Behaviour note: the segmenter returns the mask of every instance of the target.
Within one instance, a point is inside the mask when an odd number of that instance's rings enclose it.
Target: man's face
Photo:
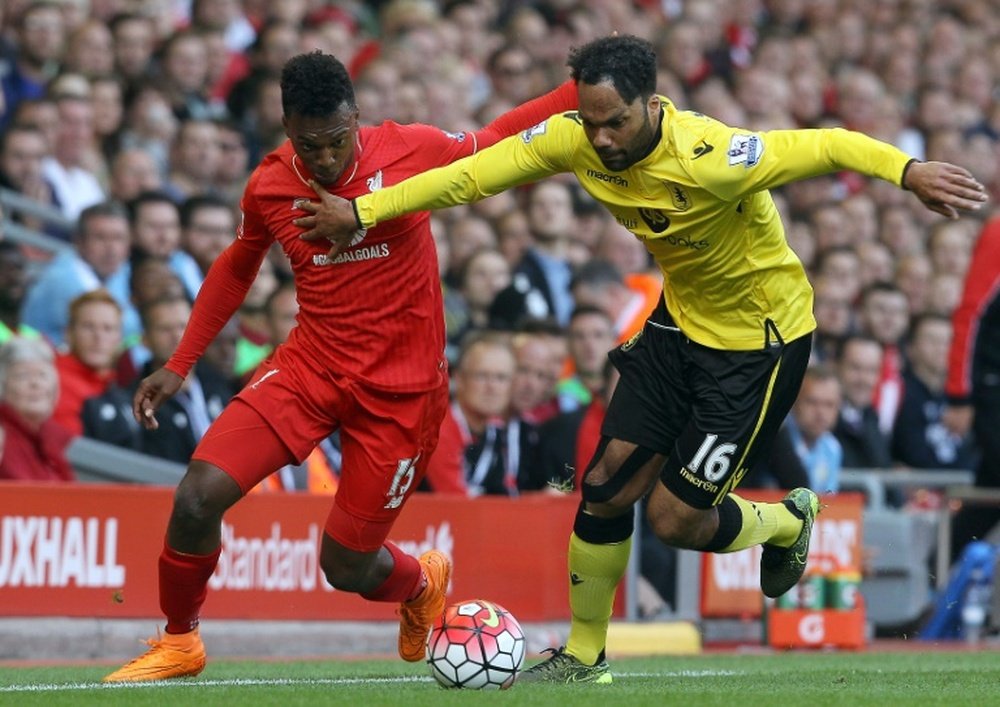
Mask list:
[[[120,72],[127,76],[134,76],[142,73],[146,68],[152,54],[155,42],[155,35],[154,28],[151,22],[145,18],[122,22],[116,27],[114,39],[114,49],[116,64]]]
[[[81,162],[94,137],[93,124],[93,108],[88,99],[64,98],[58,104],[59,123],[55,150],[61,161],[71,165],[76,165]]]
[[[558,378],[558,370],[553,364],[551,349],[544,340],[536,338],[522,343],[516,353],[516,368],[511,384],[511,406],[516,414],[524,414],[544,403],[553,396]]]
[[[553,182],[543,182],[535,187],[529,201],[529,217],[531,232],[540,240],[544,242],[567,237],[574,231],[576,222],[573,211],[571,193],[564,184]]]
[[[144,191],[151,191],[159,189],[162,185],[162,181],[153,158],[147,152],[136,150],[131,150],[119,155],[115,161],[112,169],[111,180],[111,193],[121,201],[128,201]]]
[[[214,179],[217,173],[221,155],[218,140],[218,128],[212,123],[204,121],[189,121],[182,126],[178,139],[177,149],[176,153],[179,171],[196,179],[205,180]]]
[[[291,141],[297,156],[311,175],[323,186],[330,186],[336,183],[347,167],[353,162],[356,137],[358,126],[358,112],[345,104],[332,115],[320,118],[295,114],[283,117],[283,122],[286,134]]]
[[[839,376],[842,383],[844,396],[853,406],[861,408],[872,404],[873,395],[879,379],[883,356],[881,346],[873,341],[853,340],[844,347],[839,366]]]
[[[814,313],[817,323],[817,331],[822,334],[837,337],[845,335],[851,327],[851,306],[849,293],[845,290],[826,280],[822,280],[815,288]]]
[[[948,355],[952,332],[951,324],[945,320],[935,321],[924,321],[914,335],[908,350],[911,362],[918,373],[925,372],[930,376],[941,377],[947,374]]]
[[[58,7],[40,7],[31,11],[24,19],[23,27],[20,36],[20,49],[33,64],[41,64],[45,62],[58,60],[62,54],[66,38],[65,25],[62,14]]]
[[[466,354],[456,375],[456,384],[455,397],[463,409],[485,418],[504,415],[510,402],[511,392],[511,384],[515,369],[515,362],[513,354],[507,347],[485,342],[474,345]]]
[[[587,137],[604,166],[611,171],[621,171],[630,167],[644,156],[655,134],[660,108],[659,100],[655,95],[645,100],[638,96],[632,103],[626,104],[610,82],[605,82],[593,85],[582,82],[578,84],[579,114]]]
[[[191,308],[184,300],[178,300],[157,305],[150,313],[148,324],[143,335],[146,344],[152,353],[154,361],[160,364],[168,360],[179,344],[191,313]]]
[[[607,317],[594,313],[576,315],[570,323],[568,331],[569,349],[577,371],[582,374],[596,374],[603,370],[609,351],[615,346],[616,338],[612,323]]]
[[[133,236],[134,244],[150,255],[160,258],[168,258],[176,251],[180,243],[180,219],[176,206],[169,202],[156,201],[144,203],[137,211],[133,228]]]
[[[15,311],[19,309],[25,293],[27,279],[26,272],[27,261],[22,251],[18,249],[0,250],[0,310],[7,311]]]
[[[836,424],[841,402],[841,392],[839,383],[835,378],[821,379],[807,376],[804,380],[799,394],[793,408],[794,417],[802,435],[809,444],[813,443],[823,434],[832,430]]]
[[[508,99],[519,103],[531,98],[531,92],[533,88],[532,73],[532,57],[528,52],[520,48],[515,48],[498,57],[495,65],[490,72],[490,77],[496,92]]]
[[[165,259],[149,258],[137,264],[133,270],[132,275],[131,298],[137,309],[141,309],[148,303],[167,297],[183,298],[187,295],[183,284]]]
[[[27,102],[18,110],[18,120],[38,128],[42,133],[45,139],[46,154],[50,154],[54,148],[59,130],[60,119],[58,107],[53,100],[39,100]]]
[[[6,148],[0,156],[0,169],[16,188],[21,189],[37,184],[42,178],[42,160],[47,153],[46,142],[42,133],[33,131],[20,130],[14,129],[8,139]]]
[[[863,307],[863,313],[869,333],[883,344],[896,345],[904,334],[909,324],[909,314],[906,296],[901,292],[880,291],[870,293]]]
[[[122,329],[121,314],[115,306],[104,302],[91,302],[78,309],[74,320],[67,329],[67,340],[70,351],[88,367],[97,371],[106,371],[112,369],[122,341]]]
[[[219,206],[205,206],[196,210],[191,214],[189,224],[184,233],[185,248],[205,271],[234,239],[236,226],[232,212],[227,208]]]
[[[91,216],[83,226],[83,231],[79,237],[78,250],[83,260],[90,264],[99,277],[106,278],[115,273],[126,261],[130,245],[130,239],[128,222],[124,217],[113,215]]]
[[[205,84],[207,73],[207,53],[204,41],[199,37],[192,35],[173,43],[165,62],[165,71],[167,78],[171,81],[181,90],[187,92],[195,92],[201,90]]]
[[[474,256],[468,263],[462,288],[462,293],[472,308],[487,310],[500,290],[504,289],[510,282],[511,276],[510,266],[499,252],[487,251]]]

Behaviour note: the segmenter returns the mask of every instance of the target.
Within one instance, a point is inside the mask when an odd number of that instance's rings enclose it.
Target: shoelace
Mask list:
[[[156,649],[162,642],[162,637],[159,629],[157,629],[157,636],[154,638],[140,639],[140,642],[150,647],[150,649]],[[146,650],[146,652],[134,658],[124,665],[123,668],[126,668],[142,660],[150,652]]]
[[[547,659],[531,669],[543,672],[550,672],[555,670],[557,666],[569,660],[574,660],[564,651],[564,647],[558,648],[546,648],[541,652],[552,654]]]
[[[417,616],[414,615],[414,611],[411,609],[405,609],[399,608],[397,612],[401,619],[409,628],[413,628],[417,627],[422,623]]]

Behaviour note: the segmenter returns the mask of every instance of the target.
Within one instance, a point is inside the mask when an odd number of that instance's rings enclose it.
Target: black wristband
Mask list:
[[[351,202],[352,208],[355,218],[358,230],[363,230],[364,228],[358,210],[356,202],[357,201],[352,199]],[[904,172],[905,175],[905,169]]]
[[[902,171],[900,183],[901,189],[909,191],[908,187],[905,184],[905,178],[908,171],[911,166],[916,163],[921,161],[916,158],[910,158],[905,165]]]

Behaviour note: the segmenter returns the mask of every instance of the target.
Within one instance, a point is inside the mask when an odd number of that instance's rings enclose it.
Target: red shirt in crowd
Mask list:
[[[83,425],[80,416],[84,401],[104,393],[115,377],[115,371],[99,372],[87,366],[75,354],[57,354],[55,363],[59,378],[59,397],[52,417],[73,435],[82,435]]]
[[[51,418],[42,424],[37,430],[28,425],[14,409],[5,404],[0,404],[0,427],[2,438],[0,445],[0,479],[27,481],[75,481],[75,475],[65,456],[65,450],[72,438],[69,432]]]

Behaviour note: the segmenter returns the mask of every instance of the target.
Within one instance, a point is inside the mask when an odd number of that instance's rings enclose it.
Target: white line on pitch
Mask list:
[[[186,679],[127,683],[70,683],[32,684],[0,686],[0,693],[14,693],[60,691],[79,691],[101,689],[132,689],[155,688],[269,686],[304,685],[349,685],[422,683],[433,682],[433,678],[417,676],[400,676],[380,678],[326,678],[292,679],[279,678],[271,679],[246,678],[195,680]],[[625,678],[670,677],[699,677],[736,675],[740,672],[727,670],[683,670],[679,671],[614,673],[616,677]]]

